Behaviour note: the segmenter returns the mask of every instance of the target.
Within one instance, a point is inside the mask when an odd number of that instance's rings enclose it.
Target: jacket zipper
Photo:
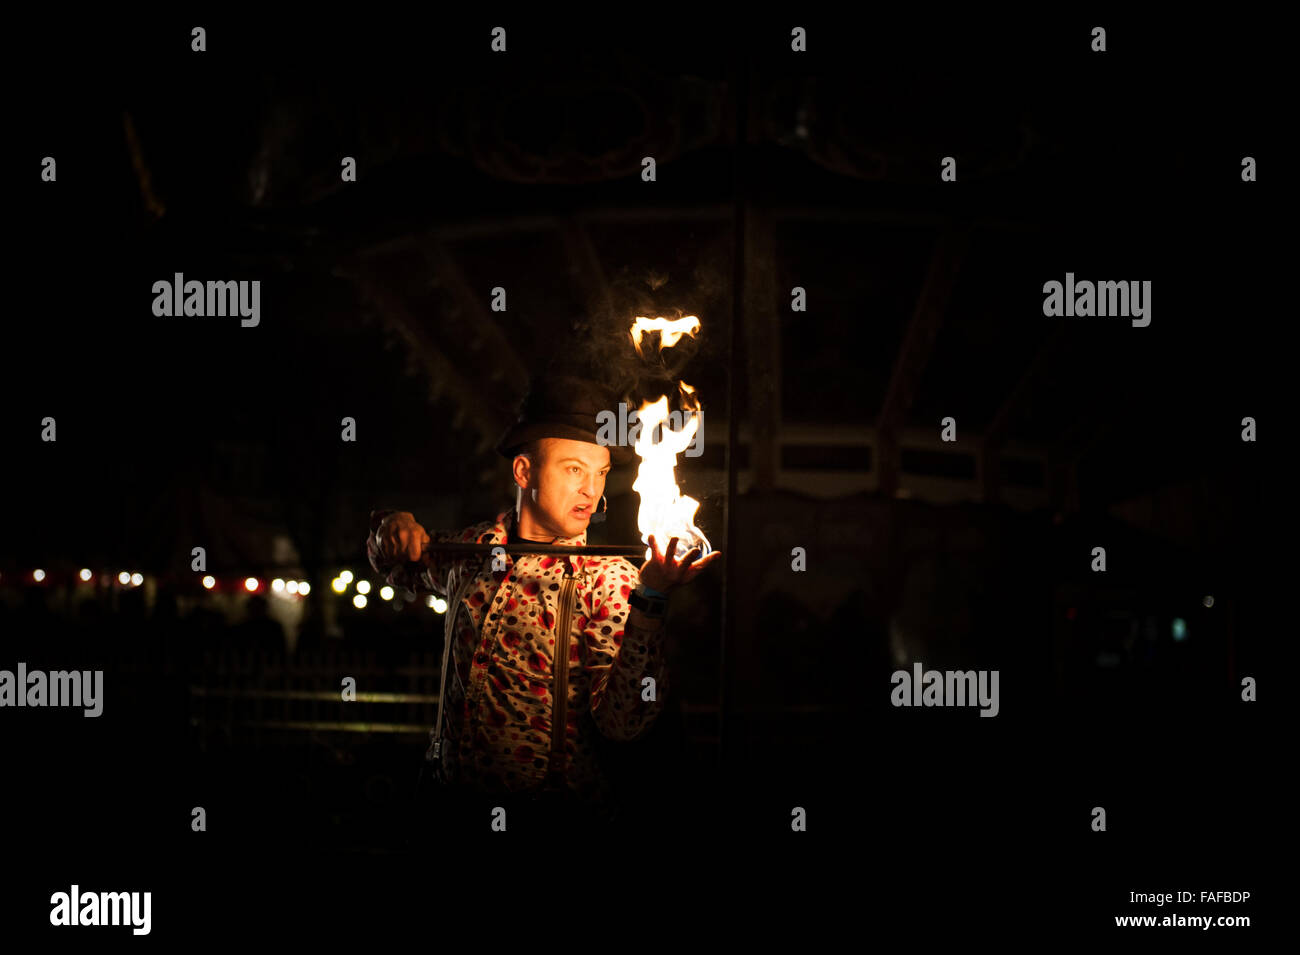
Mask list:
[[[562,778],[566,760],[565,743],[567,724],[568,672],[573,601],[577,580],[570,568],[566,572],[560,598],[561,603],[555,643],[556,651],[553,656],[552,721],[551,758],[548,773],[553,777]]]

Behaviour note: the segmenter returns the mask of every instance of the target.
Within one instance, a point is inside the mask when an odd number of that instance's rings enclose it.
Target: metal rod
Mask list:
[[[738,536],[738,523],[735,512],[738,501],[738,460],[741,392],[737,366],[737,355],[744,329],[746,258],[745,236],[748,189],[746,164],[748,157],[749,62],[744,39],[735,49],[730,79],[734,89],[735,139],[732,169],[733,205],[732,307],[728,333],[727,398],[728,434],[725,450],[726,487],[724,518],[725,549],[731,554],[724,569],[721,615],[722,628],[719,662],[718,763],[726,771],[733,751],[730,739],[734,693],[734,650],[736,642],[736,602],[740,596],[739,568],[735,549]]]
[[[612,556],[644,557],[649,547],[645,544],[624,544],[573,546],[519,542],[508,542],[504,544],[461,542],[431,542],[425,548],[426,553],[432,552],[454,554],[491,554],[501,547],[508,554]]]

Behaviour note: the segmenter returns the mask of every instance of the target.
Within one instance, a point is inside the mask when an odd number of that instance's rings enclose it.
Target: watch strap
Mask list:
[[[629,594],[629,605],[648,616],[659,617],[666,612],[667,601],[665,597],[650,597],[643,593],[641,587]]]

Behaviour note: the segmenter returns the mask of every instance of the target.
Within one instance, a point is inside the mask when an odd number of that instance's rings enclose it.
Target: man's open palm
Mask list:
[[[652,556],[640,569],[640,580],[647,587],[665,594],[676,587],[689,582],[721,556],[721,551],[716,551],[701,559],[702,548],[696,547],[685,554],[679,562],[675,557],[678,538],[672,538],[662,552],[654,535],[650,535],[649,540]]]

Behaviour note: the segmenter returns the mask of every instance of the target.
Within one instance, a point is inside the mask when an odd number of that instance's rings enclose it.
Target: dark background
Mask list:
[[[274,23],[210,18],[16,26],[7,175],[12,237],[5,336],[4,505],[0,512],[0,667],[106,669],[105,714],[4,710],[5,820],[31,876],[8,900],[7,924],[48,925],[48,894],[69,888],[153,888],[155,934],[246,928],[260,916],[296,931],[423,923],[443,893],[549,924],[552,895],[592,908],[736,922],[840,918],[883,930],[915,913],[930,927],[970,914],[991,938],[1038,918],[1069,934],[1112,926],[1132,892],[1246,888],[1263,900],[1280,841],[1279,555],[1289,538],[1280,487],[1287,321],[1278,42],[1269,31],[1105,17],[1110,51],[1091,54],[1086,19],[708,19],[644,15],[645,23],[573,15]],[[702,335],[676,349],[670,371],[695,386],[704,402],[704,455],[678,467],[684,490],[702,500],[698,523],[728,558],[673,603],[678,697],[647,739],[609,749],[609,767],[628,805],[627,827],[606,846],[519,832],[514,844],[411,846],[409,801],[434,706],[255,701],[265,691],[336,691],[342,674],[377,692],[435,693],[442,618],[422,604],[355,609],[328,584],[343,567],[370,578],[361,548],[370,508],[401,506],[430,527],[460,528],[513,504],[506,466],[491,449],[532,375],[554,363],[591,365],[632,393],[654,387],[652,370],[631,364],[625,329],[634,314],[700,315]],[[929,669],[999,669],[1001,713],[891,707],[889,674],[917,659]],[[152,282],[185,278],[262,280],[261,326],[244,329],[237,318],[154,318]],[[1153,320],[1043,317],[1043,282],[1150,279]],[[290,635],[238,589],[247,575],[310,580]],[[632,470],[610,479],[611,522],[592,542],[635,538]],[[192,546],[205,545],[217,593],[205,594],[188,563]],[[359,720],[406,726],[405,732],[354,732],[330,725]],[[812,53],[788,52],[791,22],[808,27]],[[1255,914],[1254,906],[1182,908],[1182,914]],[[509,29],[505,57],[487,49],[497,21]],[[792,805],[808,808],[809,832],[788,832]],[[208,53],[189,52],[192,25],[208,27]],[[144,573],[146,588],[118,587],[119,568]],[[1260,182],[1240,182],[1243,155],[1258,159]],[[38,180],[44,155],[57,157],[58,183]],[[1242,677],[1258,679],[1260,702],[1240,701]],[[357,158],[358,182],[339,181],[341,157]],[[208,809],[208,833],[188,829],[194,805]],[[946,415],[957,419],[957,445],[937,440]],[[958,182],[938,181],[945,155],[957,157]],[[487,308],[495,285],[508,289],[507,313]],[[1091,832],[1091,807],[1106,807],[1108,832]],[[1107,548],[1108,572],[1090,571],[1092,547]],[[790,311],[791,287],[807,289],[808,311]],[[340,441],[341,417],[357,419],[358,441]],[[40,442],[44,416],[57,418],[58,442]],[[644,155],[656,157],[658,182],[640,181]],[[1259,442],[1240,441],[1246,415],[1258,420]],[[807,548],[807,572],[790,570],[794,546]]]

